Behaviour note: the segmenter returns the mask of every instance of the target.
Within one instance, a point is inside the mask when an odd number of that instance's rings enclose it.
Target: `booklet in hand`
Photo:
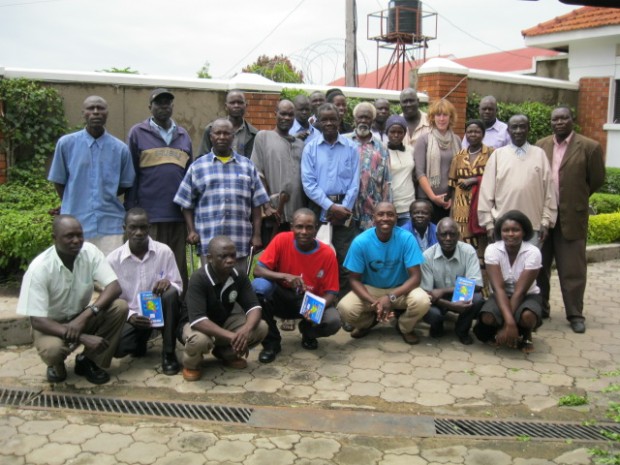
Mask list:
[[[308,318],[315,323],[318,324],[320,323],[325,309],[326,300],[306,290],[304,297],[299,313],[305,317]]]
[[[454,291],[452,298],[452,302],[468,302],[472,301],[474,294],[476,283],[477,281],[460,276],[456,279]]]
[[[155,328],[162,327],[164,326],[163,308],[162,307],[161,297],[149,291],[150,292],[143,292],[139,293],[140,305],[142,315],[148,317],[151,321],[151,326]]]

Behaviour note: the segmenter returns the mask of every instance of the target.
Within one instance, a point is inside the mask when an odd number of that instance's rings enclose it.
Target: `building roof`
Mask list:
[[[523,37],[531,37],[557,33],[602,27],[620,25],[620,9],[616,8],[592,7],[583,7],[572,11],[564,15],[556,17],[531,28],[522,31]]]
[[[446,58],[452,61],[468,68],[488,71],[520,73],[531,71],[534,67],[534,59],[540,57],[559,56],[559,52],[551,50],[533,47],[528,47],[514,50],[462,58],[456,58],[452,56],[444,56],[439,58]],[[368,88],[376,88],[384,75],[387,65],[374,71],[364,74],[358,76],[359,87]],[[401,90],[400,82],[401,72],[393,72],[388,80],[382,87],[383,89]],[[426,60],[417,60],[405,64],[405,79],[411,69],[417,68],[423,64]],[[343,86],[346,78],[342,77],[328,84],[331,86]]]

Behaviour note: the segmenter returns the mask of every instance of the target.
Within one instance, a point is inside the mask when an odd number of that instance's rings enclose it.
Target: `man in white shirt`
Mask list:
[[[74,372],[94,384],[104,384],[111,378],[100,366],[108,368],[120,337],[121,330],[127,315],[127,303],[117,298],[122,294],[116,275],[106,261],[102,252],[94,244],[84,243],[83,227],[75,217],[68,215],[59,215],[54,220],[52,233],[54,244],[35,258],[27,270],[22,283],[17,313],[30,317],[35,348],[47,367],[47,380],[54,383],[65,381],[67,374],[64,360],[80,344],[84,346],[84,351],[76,357]],[[91,305],[95,280],[102,286],[103,290]]]
[[[182,280],[172,250],[165,244],[149,238],[149,217],[143,208],[133,208],[126,213],[123,227],[128,241],[108,255],[107,261],[118,276],[122,291],[121,298],[129,304],[129,313],[115,357],[123,357],[129,354],[139,357],[146,355],[147,342],[153,329],[151,319],[142,313],[140,293],[150,291],[161,299],[164,322],[163,328],[162,369],[163,373],[170,376],[178,373],[180,367],[175,353],[176,341],[175,337],[180,313],[180,296],[183,289]]]

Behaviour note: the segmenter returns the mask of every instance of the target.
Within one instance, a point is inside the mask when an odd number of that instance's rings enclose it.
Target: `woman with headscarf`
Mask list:
[[[419,184],[416,193],[417,198],[424,198],[430,200],[433,205],[432,222],[436,224],[440,219],[449,216],[452,201],[449,196],[448,181],[449,173],[452,160],[461,147],[460,140],[452,130],[457,118],[455,107],[446,99],[440,99],[431,104],[428,111],[428,115],[431,131],[421,136],[416,143],[414,150],[415,171],[417,180]]]
[[[388,118],[385,127],[385,132],[388,137],[388,144],[389,164],[392,181],[392,194],[393,202],[398,216],[397,225],[401,226],[409,221],[410,217],[409,209],[411,204],[415,199],[415,191],[414,180],[415,176],[413,150],[412,146],[405,146],[403,142],[407,129],[407,122],[401,115],[393,115]]]

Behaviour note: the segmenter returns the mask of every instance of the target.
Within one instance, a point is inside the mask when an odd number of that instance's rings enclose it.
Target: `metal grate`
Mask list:
[[[607,423],[594,425],[586,425],[574,423],[566,423],[527,421],[503,421],[481,420],[451,419],[435,419],[436,435],[492,437],[512,437],[527,436],[533,438],[566,440],[564,439],[583,440],[594,440],[599,441],[608,439],[600,431],[604,430],[620,434],[620,425]]]
[[[41,408],[79,410],[92,412],[149,416],[236,423],[247,423],[254,409],[249,408],[190,403],[130,400],[102,397],[52,393],[4,389],[0,389],[0,405],[6,405]]]

